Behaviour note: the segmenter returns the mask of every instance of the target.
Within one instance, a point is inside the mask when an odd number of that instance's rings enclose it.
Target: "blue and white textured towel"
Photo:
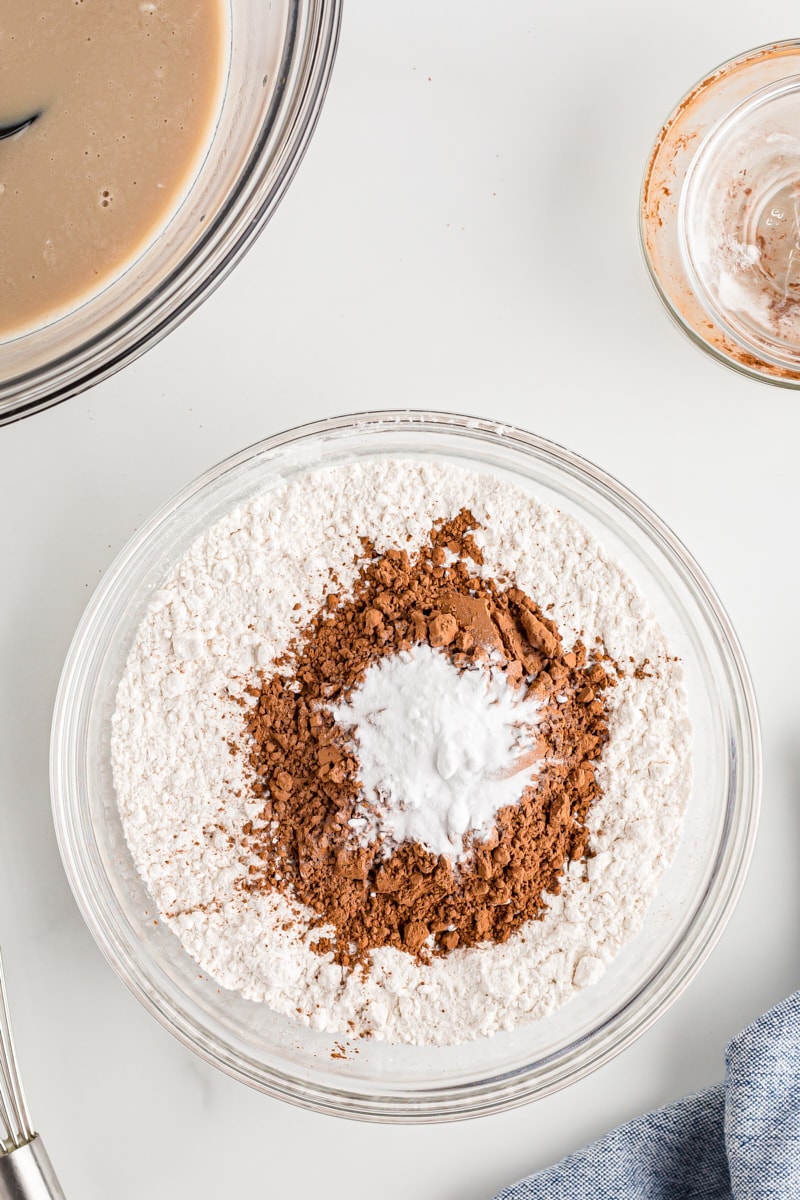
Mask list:
[[[726,1082],[630,1122],[558,1164],[503,1190],[495,1200],[800,1200],[800,995],[799,991],[753,1023],[729,1044],[726,1054]]]

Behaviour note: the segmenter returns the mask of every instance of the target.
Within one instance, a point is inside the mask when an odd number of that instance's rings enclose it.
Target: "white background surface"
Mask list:
[[[798,984],[800,769],[797,623],[800,396],[741,378],[702,355],[669,323],[647,279],[636,240],[639,179],[652,141],[668,110],[694,82],[723,59],[763,42],[798,33],[796,4],[677,0],[667,7],[628,0],[479,4],[470,0],[408,0],[401,6],[348,0],[339,57],[323,117],[298,177],[260,242],[220,290],[168,340],[105,385],[54,410],[0,431],[0,931],[28,1097],[68,1196],[85,1200],[203,1200],[236,1194],[483,1200],[501,1185],[559,1157],[623,1119],[721,1078],[725,1039]],[[156,1023],[118,981],[84,927],[63,876],[51,824],[48,782],[48,727],[61,664],[85,602],[117,551],[153,508],[219,458],[288,425],[349,410],[404,405],[453,409],[515,423],[572,447],[622,479],[672,525],[709,574],[734,620],[753,671],[764,726],[765,792],[760,836],[744,896],[718,948],[683,998],[631,1048],[583,1082],[534,1105],[482,1121],[428,1128],[374,1127],[314,1116],[249,1091],[195,1058]]]

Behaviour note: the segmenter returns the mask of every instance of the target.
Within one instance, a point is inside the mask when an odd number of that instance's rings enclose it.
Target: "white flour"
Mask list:
[[[222,985],[317,1029],[417,1043],[459,1042],[540,1018],[601,977],[606,965],[639,928],[660,876],[678,845],[689,788],[691,735],[680,665],[670,661],[662,633],[634,584],[582,526],[508,482],[450,465],[382,460],[325,469],[264,494],[220,521],[195,543],[155,595],[135,641],[119,688],[112,730],[112,763],[120,811],[132,856],[164,919],[201,967]],[[304,910],[279,895],[252,894],[246,902],[235,885],[244,870],[227,836],[261,808],[249,799],[245,765],[227,746],[241,737],[243,682],[282,652],[299,626],[320,604],[333,567],[340,595],[355,579],[363,535],[381,552],[398,544],[412,552],[426,541],[433,519],[451,517],[466,506],[486,528],[478,531],[486,575],[507,575],[554,618],[568,647],[580,634],[588,646],[599,636],[610,656],[622,661],[650,659],[652,675],[625,675],[608,694],[610,738],[597,774],[604,795],[591,807],[588,882],[582,864],[573,864],[543,921],[532,922],[503,944],[457,950],[426,965],[395,949],[376,950],[368,976],[346,971],[308,948]]]

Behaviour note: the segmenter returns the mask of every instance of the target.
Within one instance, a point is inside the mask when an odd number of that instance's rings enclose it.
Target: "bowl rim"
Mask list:
[[[0,379],[0,427],[60,403],[100,383],[156,345],[194,311],[221,284],[259,236],[277,208],[304,157],[322,111],[337,54],[344,0],[292,0],[280,79],[267,119],[232,192],[194,245],[148,295],[94,335],[37,367]],[[282,137],[269,158],[264,160],[274,117],[284,105]],[[291,70],[299,71],[298,90],[293,94],[286,86]],[[304,31],[304,41],[297,42],[298,30]]]
[[[67,653],[55,703],[50,744],[51,795],[57,840],[65,872],[84,921],[107,960],[135,996],[182,1043],[231,1076],[269,1095],[318,1112],[370,1121],[432,1123],[496,1113],[549,1094],[599,1068],[646,1031],[684,991],[709,956],[727,924],[743,887],[755,842],[761,794],[761,746],[757,702],[745,659],[730,619],[700,567],[669,527],[633,492],[595,464],[552,441],[507,424],[440,411],[399,409],[358,412],[310,422],[260,440],[215,464],[161,505],[121,549],[88,603]],[[738,719],[741,740],[731,748],[737,767],[735,797],[729,798],[715,866],[683,934],[644,983],[595,1030],[534,1063],[473,1083],[447,1086],[439,1083],[417,1089],[412,1098],[358,1092],[293,1076],[221,1045],[170,998],[159,994],[128,946],[120,946],[92,882],[85,853],[81,855],[76,805],[68,803],[70,769],[80,717],[84,650],[128,565],[167,519],[225,474],[265,453],[320,437],[393,430],[405,432],[425,429],[460,434],[525,450],[585,482],[634,520],[692,586],[727,653],[726,666],[731,679],[731,700]],[[567,1054],[572,1056],[572,1068],[565,1074],[557,1069]]]

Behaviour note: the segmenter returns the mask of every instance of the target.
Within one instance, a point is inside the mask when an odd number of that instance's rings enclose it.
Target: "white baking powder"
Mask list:
[[[581,525],[506,480],[431,461],[377,461],[325,468],[267,492],[215,524],[193,545],[155,595],[135,640],[119,687],[112,731],[112,764],[119,807],[132,857],[163,918],[202,968],[221,984],[313,1028],[413,1043],[453,1043],[496,1032],[549,1014],[577,990],[597,983],[611,959],[640,927],[660,876],[678,846],[690,783],[691,732],[680,664],[671,661],[662,633],[634,583]],[[567,647],[579,636],[590,646],[599,638],[609,654],[621,662],[650,660],[647,674],[627,674],[607,694],[610,736],[596,776],[604,792],[589,812],[593,857],[566,870],[561,895],[549,898],[546,918],[530,923],[505,943],[458,950],[425,964],[391,947],[375,951],[368,975],[345,970],[309,948],[308,913],[281,894],[242,894],[236,885],[244,870],[230,838],[262,805],[248,798],[248,774],[242,757],[228,751],[242,736],[241,699],[256,670],[267,669],[323,600],[333,567],[340,595],[354,583],[362,537],[369,537],[379,553],[398,545],[412,553],[427,541],[433,519],[452,517],[466,506],[485,527],[478,531],[487,576],[507,575],[556,621]],[[443,775],[453,764],[443,756]]]
[[[336,720],[353,738],[357,748],[363,804],[360,814],[351,822],[366,843],[382,835],[388,851],[404,842],[417,842],[435,854],[457,859],[470,852],[463,835],[473,832],[480,841],[490,836],[498,809],[518,802],[541,765],[530,757],[536,745],[535,728],[541,703],[523,699],[501,670],[472,669],[460,672],[442,652],[422,644],[372,665],[348,701],[330,708]]]

